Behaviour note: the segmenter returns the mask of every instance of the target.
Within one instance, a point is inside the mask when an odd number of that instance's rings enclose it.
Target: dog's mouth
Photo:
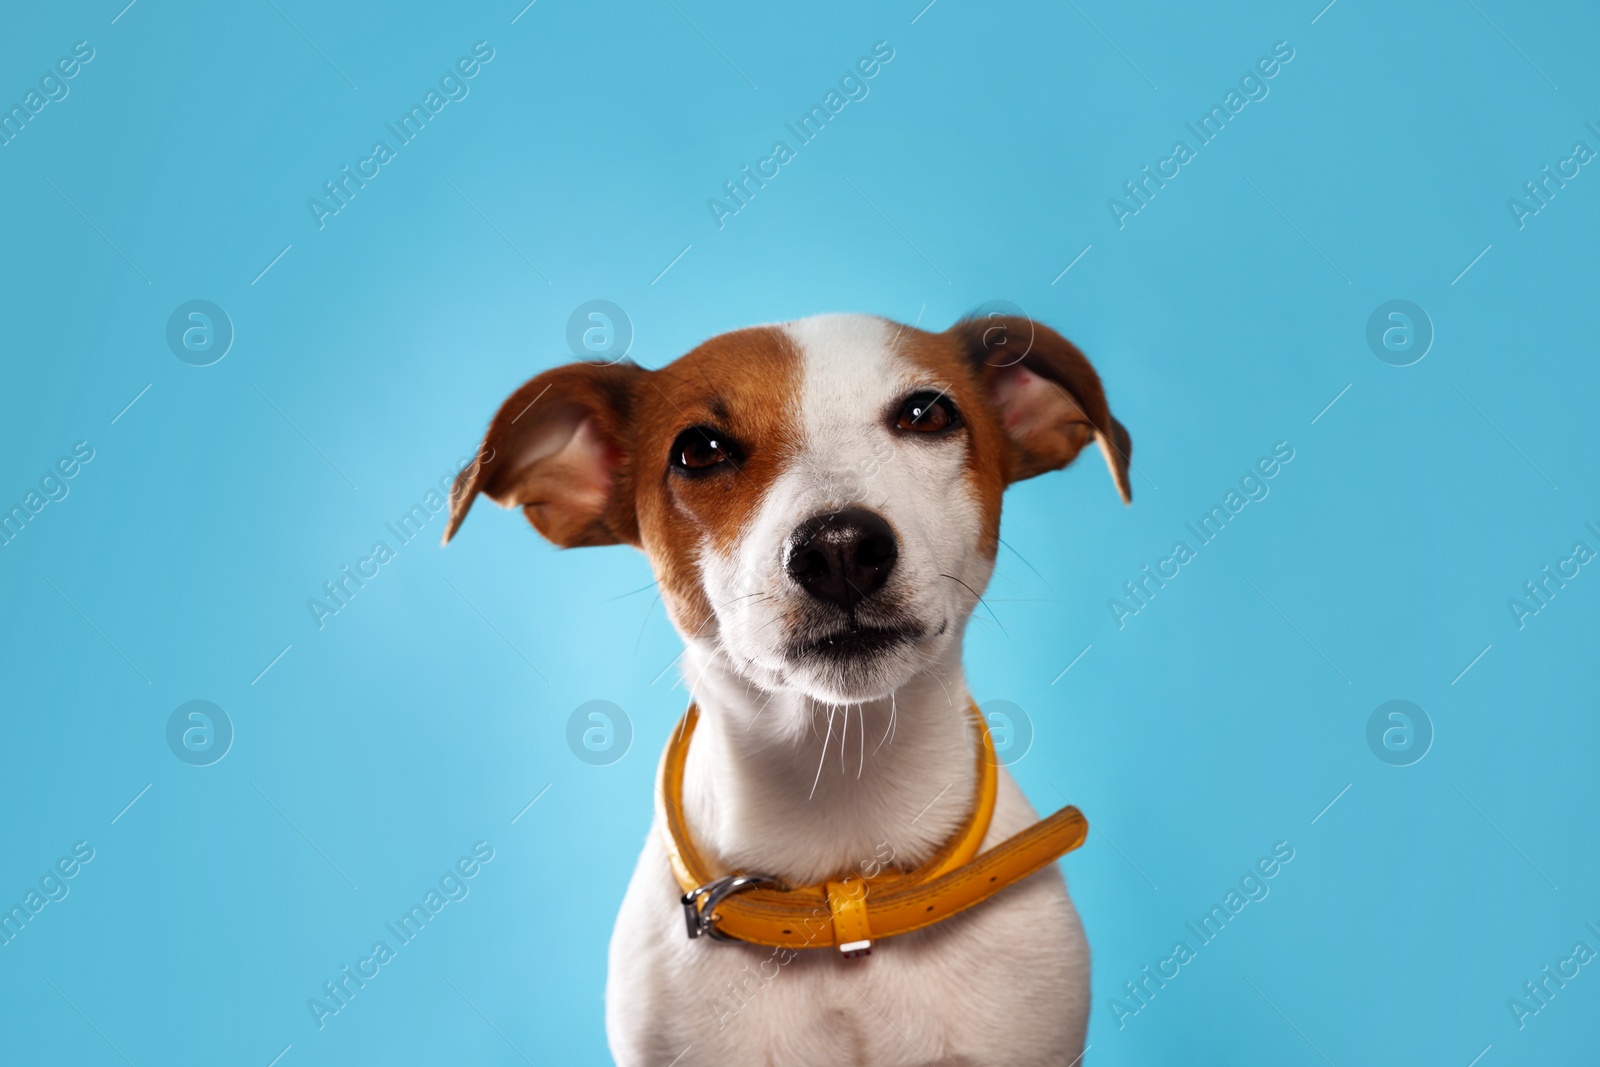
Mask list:
[[[923,628],[907,625],[878,626],[870,625],[853,625],[847,628],[792,643],[786,651],[791,660],[819,659],[829,661],[853,661],[878,656],[895,651],[922,640],[927,633]]]

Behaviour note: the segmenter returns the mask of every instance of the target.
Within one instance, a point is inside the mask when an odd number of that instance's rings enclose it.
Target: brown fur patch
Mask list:
[[[801,375],[799,356],[788,338],[777,328],[759,326],[714,337],[663,369],[652,373],[637,398],[634,492],[642,547],[649,555],[660,583],[663,599],[678,625],[690,634],[702,630],[712,613],[701,583],[697,558],[704,546],[727,552],[757,512],[766,493],[799,446],[801,429],[798,395]],[[681,478],[668,469],[669,451],[679,432],[697,425],[710,425],[730,436],[744,454],[739,467],[696,479]]]
[[[698,557],[705,545],[726,551],[735,543],[800,441],[799,357],[786,335],[774,327],[739,330],[713,338],[664,368],[652,372],[633,365],[569,364],[544,372],[523,385],[504,402],[491,423],[478,461],[461,473],[454,490],[445,541],[454,535],[480,491],[506,506],[518,506],[541,534],[562,547],[629,543],[644,549],[657,575],[664,603],[676,625],[688,633],[701,633],[713,615],[701,579]],[[670,450],[679,433],[698,425],[713,428],[736,444],[742,459],[703,478],[684,478],[669,468]]]
[[[931,382],[947,391],[967,426],[967,479],[980,508],[982,521],[978,551],[991,560],[997,552],[1003,491],[1008,483],[1009,443],[998,413],[989,401],[985,386],[964,345],[951,335],[907,328],[897,334],[896,354],[927,371]]]

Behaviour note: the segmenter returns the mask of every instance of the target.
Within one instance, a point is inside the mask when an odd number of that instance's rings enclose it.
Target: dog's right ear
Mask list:
[[[490,424],[477,458],[457,476],[451,495],[450,516],[442,543],[452,539],[480,491],[505,508],[520,506],[531,524],[547,539],[562,548],[638,542],[638,527],[631,494],[632,414],[637,389],[648,372],[631,363],[612,364],[568,364],[540,374],[523,385],[504,402]]]

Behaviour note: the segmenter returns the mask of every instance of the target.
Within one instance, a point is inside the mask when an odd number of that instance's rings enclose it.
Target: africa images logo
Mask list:
[[[470,894],[470,883],[495,856],[495,849],[486,841],[481,840],[473,844],[470,855],[463,855],[442,873],[435,886],[429,886],[419,902],[414,903],[395,920],[383,924],[394,943],[383,937],[374,942],[367,954],[357,959],[354,966],[343,964],[335,977],[324,982],[321,994],[308,998],[306,1006],[319,1031],[325,1027],[327,1019],[341,1013],[371,981],[377,978],[389,964],[398,958],[399,950],[414,941],[450,903],[463,901]]]
[[[814,104],[795,121],[785,123],[785,129],[794,136],[795,146],[791,147],[787,140],[775,141],[768,155],[758,160],[753,171],[750,165],[745,164],[736,178],[724,182],[723,189],[726,201],[714,197],[707,199],[707,207],[718,230],[724,229],[726,219],[740,213],[766,184],[780,174],[782,168],[797,158],[798,148],[809,144],[821,134],[831,120],[842,112],[849,103],[866,99],[870,91],[868,81],[878,75],[884,66],[894,59],[895,51],[888,41],[880,40],[873,45],[871,56],[862,56],[838,78],[837,89],[829,88],[820,104]]]
[[[1274,444],[1271,455],[1260,457],[1222,497],[1221,503],[1214,504],[1196,520],[1185,524],[1186,530],[1194,535],[1195,544],[1192,548],[1187,539],[1176,540],[1167,556],[1158,560],[1154,565],[1145,564],[1137,577],[1124,583],[1123,594],[1107,599],[1107,607],[1118,630],[1124,629],[1128,618],[1138,615],[1150,606],[1159,591],[1181,574],[1182,568],[1198,557],[1198,550],[1212,543],[1250,503],[1264,501],[1271,492],[1269,483],[1296,455],[1290,442],[1283,440]]]
[[[1181,975],[1182,969],[1198,958],[1200,950],[1217,939],[1233,920],[1251,904],[1266,900],[1271,890],[1270,882],[1295,858],[1296,850],[1287,840],[1275,842],[1269,855],[1262,856],[1237,880],[1237,888],[1229,887],[1220,903],[1215,903],[1194,922],[1185,923],[1186,930],[1193,936],[1193,946],[1187,937],[1176,941],[1168,954],[1153,965],[1145,964],[1135,978],[1124,982],[1122,994],[1115,994],[1108,998],[1109,1007],[1119,1030],[1126,1028],[1126,1020],[1139,1014],[1151,1005],[1161,990]]]
[[[1229,89],[1219,105],[1214,105],[1197,120],[1185,123],[1185,130],[1196,140],[1193,148],[1185,138],[1175,141],[1168,155],[1158,160],[1153,168],[1148,163],[1142,166],[1140,176],[1124,183],[1125,198],[1113,196],[1107,200],[1107,209],[1118,230],[1126,229],[1126,219],[1136,215],[1149,205],[1159,190],[1182,173],[1182,168],[1198,157],[1198,151],[1220,136],[1231,120],[1242,112],[1249,103],[1264,101],[1270,93],[1269,81],[1295,58],[1295,50],[1286,40],[1273,44],[1271,55],[1261,57],[1239,78],[1237,90]]]

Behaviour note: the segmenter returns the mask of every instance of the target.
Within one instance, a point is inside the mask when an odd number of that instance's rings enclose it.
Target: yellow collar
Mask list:
[[[1070,805],[979,855],[994,812],[998,777],[993,740],[976,704],[970,707],[980,739],[977,757],[977,786],[971,813],[962,828],[927,862],[912,872],[886,872],[870,877],[854,874],[816,885],[791,887],[765,876],[739,870],[716,877],[704,863],[690,835],[682,805],[683,772],[699,711],[691,704],[664,750],[658,773],[656,805],[666,851],[681,889],[689,938],[708,937],[791,949],[837,947],[848,957],[870,954],[872,941],[928,927],[983,901],[1083,844],[1089,826],[1079,810]]]

